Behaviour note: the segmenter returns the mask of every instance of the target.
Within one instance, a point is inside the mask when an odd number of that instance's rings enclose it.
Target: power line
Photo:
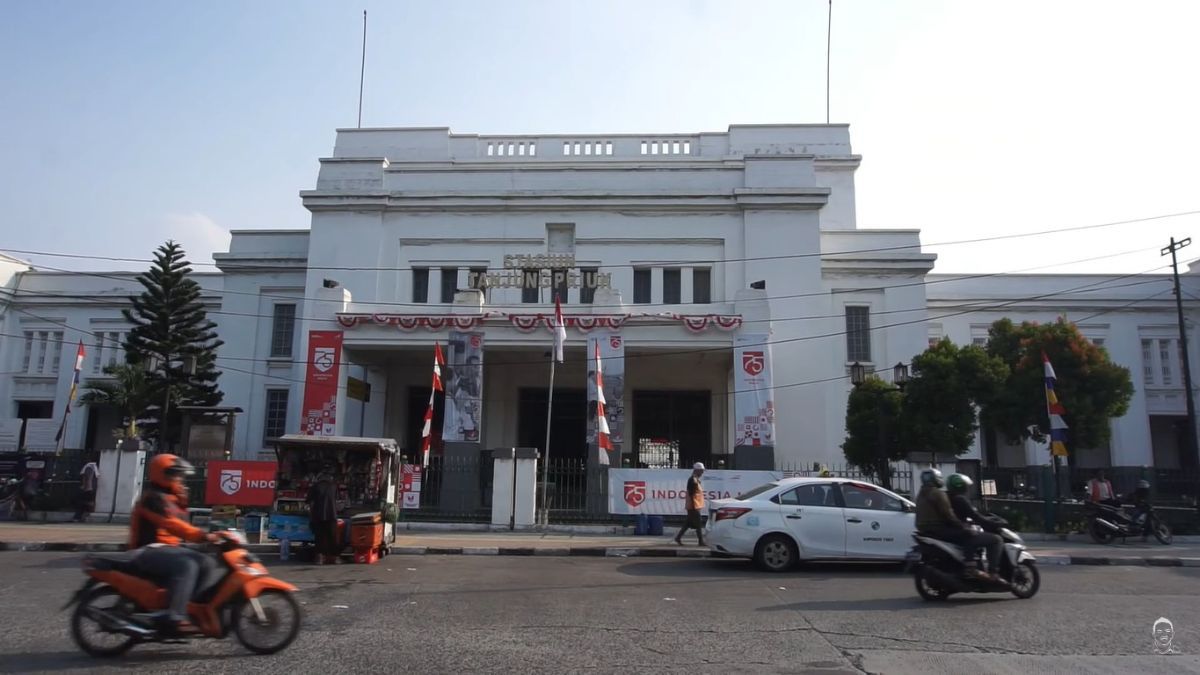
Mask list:
[[[828,296],[840,294],[880,291],[988,278],[1043,269],[1054,268],[1135,254],[1155,249],[1151,248],[1126,251],[1081,259],[1007,271],[954,276],[881,286],[835,289],[793,294],[766,296],[764,300],[778,300]],[[241,295],[259,298],[275,299],[291,301],[320,302],[342,304],[342,300],[303,296],[299,297],[228,289],[202,289],[202,293],[222,295]],[[660,307],[677,307],[680,303],[636,303],[619,305],[592,303],[581,305],[592,309],[601,308]],[[362,304],[386,307],[404,307],[427,308],[434,306],[450,306],[443,303],[419,303],[392,301],[362,302]],[[129,282],[130,278],[101,273],[42,266],[49,270],[98,278]],[[137,282],[138,273],[133,280]],[[532,305],[536,303],[522,303]]]
[[[666,260],[655,263],[656,266],[670,265],[720,264],[787,260],[820,257],[832,257],[938,247],[991,242],[1097,229],[1143,223],[1166,219],[1200,214],[1199,209],[1111,222],[1067,227],[924,244],[920,243],[832,252],[821,251],[804,253],[736,258],[712,259]],[[5,252],[26,255],[119,262],[154,263],[153,259],[62,253],[0,247]],[[416,269],[429,269],[428,266],[403,267],[318,266],[305,264],[304,269],[312,271],[398,272],[409,271]],[[188,264],[216,267],[226,270],[235,270],[239,268],[257,269],[261,266],[230,261],[225,263],[207,262],[201,261]],[[588,266],[603,269],[641,268],[645,265],[638,263],[622,263]],[[487,267],[488,271],[507,269]],[[57,268],[42,266],[52,270]]]
[[[1108,282],[1136,276],[1166,266],[1164,265],[1147,271],[1129,274],[1110,280],[1104,280],[1060,291],[1016,299],[993,305],[988,310],[993,311],[1023,302],[1047,298],[1095,287]],[[730,346],[712,347],[659,351],[640,354],[625,354],[624,360],[683,355],[684,356],[714,352],[729,352]],[[846,335],[847,331],[836,332],[766,341],[761,344],[774,345],[832,338]],[[97,337],[96,332],[74,327],[66,323],[40,316],[19,308],[13,307],[17,311],[82,334]],[[487,362],[487,367],[543,365],[544,359],[501,362]],[[869,327],[867,331],[873,331],[928,322],[928,317]],[[221,368],[251,374],[280,381],[304,383],[303,380],[242,370],[227,365]],[[238,360],[256,362],[276,362],[276,360],[244,357],[227,357],[217,356],[217,361]],[[966,310],[937,316],[941,319],[968,314],[980,309],[974,307]],[[65,339],[52,341],[61,344],[74,343]],[[22,338],[26,336],[0,333],[9,337]],[[1164,292],[1160,291],[1139,301],[1144,301]],[[426,369],[424,365],[412,365],[413,368]],[[619,357],[600,357],[604,359],[615,359]],[[1107,313],[1120,308],[1115,308],[1101,313]],[[347,360],[342,365],[352,365]]]

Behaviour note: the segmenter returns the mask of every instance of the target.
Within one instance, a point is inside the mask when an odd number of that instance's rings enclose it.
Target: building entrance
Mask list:
[[[586,390],[555,387],[553,402],[553,424],[551,430],[551,461],[566,459],[584,460],[587,456],[586,415],[587,411]],[[548,388],[521,388],[519,392],[518,409],[518,447],[536,447],[545,455],[546,412]]]
[[[712,394],[708,391],[666,391],[638,390],[633,392],[633,438],[636,442],[626,451],[634,453],[633,466],[660,466],[667,462],[676,468],[689,468],[696,462],[709,462],[712,452],[711,415]]]

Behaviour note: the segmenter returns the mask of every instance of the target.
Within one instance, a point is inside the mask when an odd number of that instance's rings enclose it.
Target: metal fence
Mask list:
[[[1165,506],[1188,506],[1196,504],[1196,495],[1200,493],[1200,471],[1193,469],[1158,469],[1147,467],[1120,467],[1100,469],[1073,467],[1059,467],[1057,474],[1050,466],[1009,468],[985,467],[981,468],[981,479],[996,481],[997,498],[1040,500],[1049,497],[1084,500],[1087,496],[1088,482],[1101,470],[1118,495],[1128,495],[1136,489],[1138,481],[1145,480],[1150,484],[1152,502]]]

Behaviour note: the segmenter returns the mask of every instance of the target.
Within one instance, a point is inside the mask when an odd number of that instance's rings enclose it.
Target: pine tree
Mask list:
[[[221,403],[223,396],[217,385],[216,349],[223,344],[214,331],[216,324],[208,319],[201,301],[201,287],[189,276],[192,271],[182,248],[172,240],[157,249],[152,267],[137,278],[144,290],[139,296],[131,297],[132,308],[123,310],[124,317],[134,325],[125,342],[126,358],[130,364],[146,365],[158,361],[158,367],[148,374],[152,407],[148,412],[156,421],[143,425],[146,437],[155,440],[159,449],[164,450],[180,442],[182,417],[178,410],[178,405],[215,406]],[[161,437],[162,408],[168,389],[170,394],[167,412],[167,439]],[[194,373],[187,366],[193,359]]]

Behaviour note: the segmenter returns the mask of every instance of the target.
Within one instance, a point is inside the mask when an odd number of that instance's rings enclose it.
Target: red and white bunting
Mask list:
[[[439,343],[435,342],[435,354],[431,392],[427,409],[424,418],[424,425],[422,431],[422,466],[427,467],[430,453],[435,396],[437,391],[444,391],[441,376],[441,366],[445,363]]]
[[[602,361],[599,343],[595,346],[596,372],[597,408],[597,442],[600,464],[605,465],[610,464],[609,453],[613,448],[605,409],[606,403],[603,388]]]

